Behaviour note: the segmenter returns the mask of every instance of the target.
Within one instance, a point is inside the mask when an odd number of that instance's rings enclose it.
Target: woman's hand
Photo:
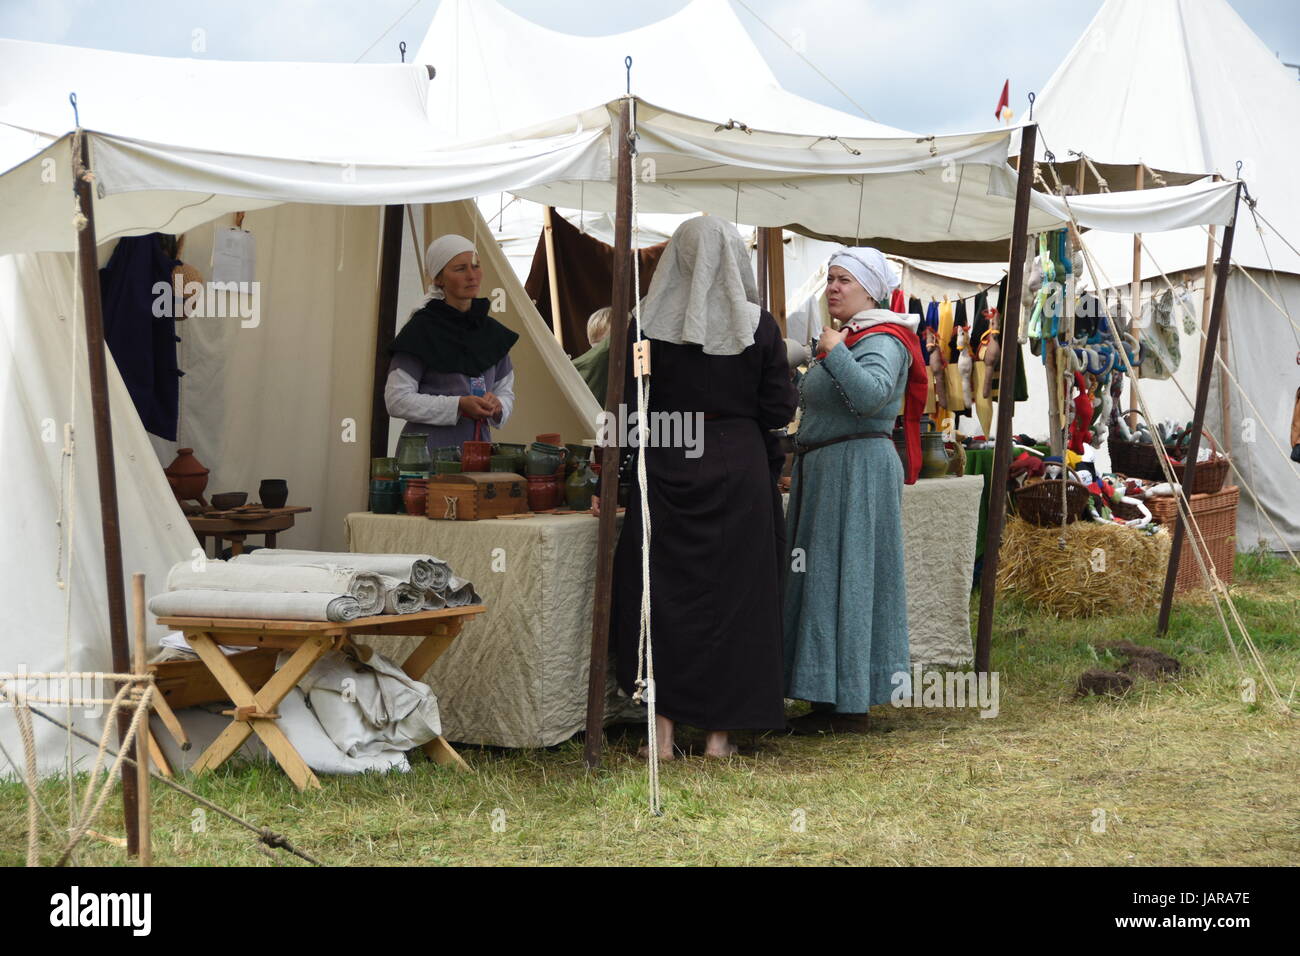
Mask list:
[[[847,335],[846,331],[837,331],[829,326],[824,326],[818,341],[819,352],[828,353],[837,345],[845,342]]]
[[[491,412],[488,418],[495,418],[500,415],[503,409],[502,403],[496,395],[492,392],[488,392],[482,397],[491,404]]]
[[[459,414],[463,417],[475,420],[487,419],[495,414],[492,403],[486,396],[478,396],[468,395],[459,397],[458,406]],[[499,401],[496,407],[499,411]]]

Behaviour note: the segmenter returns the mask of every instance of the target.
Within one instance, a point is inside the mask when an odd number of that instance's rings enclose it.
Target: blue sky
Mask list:
[[[1011,79],[1013,110],[1024,115],[1026,91],[1040,88],[1100,7],[1101,0],[786,0],[729,0],[785,87],[846,112],[856,108],[772,35],[758,18],[787,38],[801,30],[806,44],[805,54],[878,121],[907,129],[941,132],[988,127],[1003,79]],[[157,0],[3,0],[0,4],[0,36],[167,56],[191,56],[191,31],[204,29],[208,58],[367,62],[396,61],[400,39],[413,51],[419,45],[440,0]],[[686,0],[502,0],[510,10],[553,29],[580,34],[613,34],[659,19],[685,6]],[[1291,0],[1231,0],[1231,6],[1284,62],[1300,62],[1300,4]]]

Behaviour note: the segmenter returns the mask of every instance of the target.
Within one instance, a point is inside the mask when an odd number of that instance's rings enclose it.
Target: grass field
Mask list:
[[[984,720],[973,710],[878,708],[872,734],[837,738],[741,737],[742,756],[725,762],[692,756],[662,766],[663,817],[648,815],[645,765],[635,757],[639,733],[614,734],[603,770],[586,773],[579,740],[545,751],[465,750],[475,772],[461,775],[420,761],[408,775],[323,778],[324,790],[299,794],[277,768],[241,763],[186,783],[221,806],[282,833],[323,862],[335,865],[653,864],[1292,865],[1300,856],[1300,724],[1272,708],[1261,686],[1258,703],[1243,702],[1238,670],[1211,605],[1204,599],[1178,603],[1167,640],[1152,639],[1155,614],[1061,622],[1007,601],[997,613],[992,663],[1000,678],[1000,714]],[[1293,705],[1300,668],[1300,573],[1288,562],[1252,554],[1238,557],[1234,594],[1276,684]],[[209,813],[198,833],[190,801],[160,786],[154,790],[155,860],[168,865],[271,865],[246,831]],[[1183,661],[1179,680],[1138,683],[1124,699],[1073,698],[1075,680],[1085,669],[1118,665],[1102,646],[1122,638],[1153,645]],[[25,800],[20,783],[0,783],[0,864],[21,865],[25,855]],[[91,839],[77,855],[84,865],[123,865],[122,850]],[[66,820],[66,782],[47,780],[39,790],[54,819]],[[98,828],[120,833],[120,817],[113,806]],[[47,863],[57,856],[52,835],[43,839]]]

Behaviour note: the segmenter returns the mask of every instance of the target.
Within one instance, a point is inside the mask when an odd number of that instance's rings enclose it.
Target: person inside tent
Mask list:
[[[490,441],[490,429],[506,424],[514,403],[514,372],[509,353],[519,336],[489,315],[489,299],[477,297],[483,272],[472,241],[454,233],[432,241],[425,254],[426,273],[434,284],[425,302],[416,309],[390,345],[391,359],[384,397],[389,415],[407,420],[402,433],[427,431],[430,455],[436,447],[457,446],[468,440]]]
[[[644,449],[651,538],[650,556],[651,634],[656,691],[658,753],[662,760],[674,756],[674,724],[681,722],[707,731],[706,755],[724,757],[737,752],[729,732],[785,727],[781,672],[781,630],[774,478],[769,468],[767,434],[792,419],[797,401],[779,328],[770,314],[760,308],[747,248],[733,225],[722,217],[700,217],[685,221],[675,232],[654,275],[642,309],[641,330],[650,347],[649,413],[700,423],[695,441],[660,442]],[[643,540],[639,489],[634,487],[615,554],[612,635],[618,682],[625,693],[633,696],[639,678]],[[637,390],[630,340],[624,403],[635,410]]]
[[[587,331],[590,347],[584,354],[572,360],[574,365],[599,403],[603,406],[606,398],[608,374],[609,329],[610,307],[604,307],[592,313],[588,320]]]
[[[801,382],[802,415],[795,439],[796,460],[787,520],[792,566],[787,576],[784,608],[786,697],[814,702],[813,712],[790,721],[795,733],[863,732],[869,707],[889,700],[898,674],[906,675],[910,664],[901,510],[902,484],[915,482],[920,466],[919,418],[925,401],[926,375],[917,337],[917,316],[881,308],[900,280],[878,249],[846,248],[829,259],[827,298],[830,315],[846,324],[838,331],[826,326],[819,337],[819,353]],[[891,434],[903,397],[908,464],[904,470]]]

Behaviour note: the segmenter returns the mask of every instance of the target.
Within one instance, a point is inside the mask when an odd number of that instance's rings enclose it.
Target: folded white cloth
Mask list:
[[[331,739],[349,757],[376,756],[392,751],[400,753],[426,743],[441,733],[438,703],[429,686],[406,675],[395,663],[378,653],[372,654],[368,662],[362,663],[342,653],[331,652],[318,661],[299,683],[318,719]]]
[[[343,622],[351,621],[363,616],[360,605],[355,597],[345,594],[306,592],[264,592],[205,589],[185,589],[158,594],[149,601],[149,611],[158,616],[184,616]]]
[[[434,556],[415,554],[367,554],[344,552],[329,552],[260,548],[231,560],[241,563],[291,565],[333,565],[367,571],[408,581],[420,588],[444,588],[451,571],[446,562]]]
[[[191,562],[180,562],[170,569],[167,579],[167,591],[199,589],[252,592],[306,592],[336,594],[349,594],[356,598],[362,616],[383,614],[385,606],[385,587],[379,574],[335,565],[304,565],[262,566],[254,563],[215,561],[210,560],[195,568]]]
[[[468,580],[460,578],[453,574],[449,579],[447,587],[444,593],[447,607],[458,607],[483,603],[482,599]]]

